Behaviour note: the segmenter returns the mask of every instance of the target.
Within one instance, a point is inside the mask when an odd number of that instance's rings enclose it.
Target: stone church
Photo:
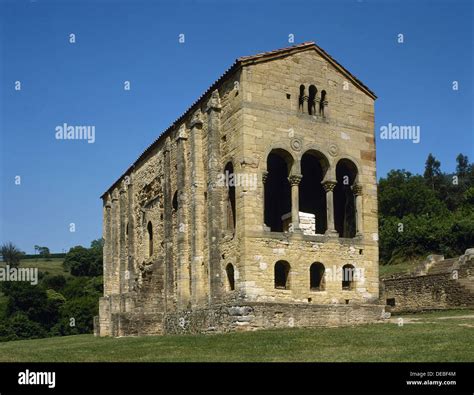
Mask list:
[[[113,336],[178,333],[200,333],[276,328],[350,325],[377,321],[385,318],[384,306],[379,299],[377,197],[374,126],[374,93],[314,42],[309,42],[282,49],[239,58],[179,118],[174,121],[103,194],[104,297],[100,299],[100,314],[95,319],[95,335]]]

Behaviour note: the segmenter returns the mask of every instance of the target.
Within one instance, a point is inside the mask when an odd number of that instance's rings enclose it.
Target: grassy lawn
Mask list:
[[[403,326],[399,326],[395,317],[388,323],[341,328],[301,329],[287,329],[213,335],[135,337],[117,338],[95,338],[91,335],[84,335],[0,343],[0,361],[69,361],[130,361],[143,362],[160,361],[164,362],[195,361],[213,362],[248,361],[367,361],[371,362],[392,361],[430,361],[434,362],[455,361],[474,361],[474,310],[469,310],[402,315],[408,319]]]
[[[390,264],[379,265],[379,277],[386,277],[395,274],[407,274],[413,271],[417,265],[421,263],[425,259],[419,258],[421,259],[408,260],[404,260],[396,261]]]

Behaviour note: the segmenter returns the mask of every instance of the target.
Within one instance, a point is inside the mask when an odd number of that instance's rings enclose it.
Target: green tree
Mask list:
[[[77,246],[70,249],[70,250],[66,255],[63,265],[68,270],[75,276],[96,276],[102,274],[102,254],[96,249],[88,249],[81,246]]]
[[[440,163],[434,156],[430,153],[427,158],[425,165],[425,170],[423,176],[427,183],[431,188],[434,191],[439,183],[439,179],[441,174]]]
[[[469,171],[469,161],[467,156],[460,153],[456,158],[456,164],[457,162],[456,170],[456,174],[461,178],[463,178],[467,176]]]
[[[387,178],[381,178],[379,182],[379,214],[381,218],[392,216],[401,218],[409,214],[419,215],[424,214],[438,214],[444,212],[446,209],[443,203],[439,201],[435,192],[427,187],[422,177],[417,175],[413,175],[409,172],[404,170],[393,170],[388,173]]]
[[[38,247],[39,255],[47,260],[51,259],[50,258],[50,251],[48,247]]]
[[[24,254],[24,253],[17,248],[13,243],[9,242],[7,242],[2,245],[0,249],[0,252],[2,256],[5,263],[11,267],[18,267],[21,259]]]

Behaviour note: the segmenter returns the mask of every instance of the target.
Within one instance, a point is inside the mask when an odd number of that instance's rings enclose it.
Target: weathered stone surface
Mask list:
[[[416,269],[412,275],[401,275],[382,279],[381,298],[388,305],[387,310],[391,312],[413,312],[436,309],[444,309],[456,307],[467,307],[474,306],[474,256],[466,254],[456,259],[444,260],[443,256],[429,256],[425,264]]]
[[[291,49],[252,58],[244,58],[211,88],[150,147],[104,195],[104,296],[101,300],[97,332],[102,336],[150,333],[175,333],[205,331],[248,330],[267,327],[342,325],[379,320],[383,307],[379,305],[377,213],[374,143],[374,95],[314,45],[305,44]],[[265,185],[270,182],[268,159],[270,152],[277,152],[288,166],[283,182],[288,183],[291,205],[280,216],[288,212],[286,231],[273,231],[265,222],[265,204],[279,196],[265,197]],[[339,237],[336,209],[341,209],[342,181],[335,169],[342,160],[352,163],[355,175],[343,191],[356,212],[354,237]],[[318,214],[299,209],[303,184],[315,183]],[[303,155],[311,155],[325,171],[323,179],[313,180],[303,173]],[[339,275],[344,265],[350,265],[362,273],[350,289],[344,286]],[[325,265],[324,287],[313,287],[309,268],[315,261]],[[289,264],[285,287],[276,285],[275,266],[279,260]],[[229,166],[247,182],[221,184],[221,176]],[[328,229],[317,235],[316,226],[325,223]],[[306,96],[299,98],[301,84],[306,87]]]

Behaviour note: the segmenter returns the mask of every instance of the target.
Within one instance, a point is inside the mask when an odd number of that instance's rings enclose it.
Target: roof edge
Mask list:
[[[293,53],[314,49],[317,53],[328,61],[355,84],[360,89],[369,96],[375,100],[378,96],[365,85],[325,51],[314,42],[310,41],[288,47],[237,58],[232,65],[199,96],[184,113],[180,116],[154,140],[124,172],[117,179],[100,197],[102,200],[122,180],[124,176],[129,175],[139,162],[151,151],[157,146],[159,142],[173,130],[210,95],[230,74],[239,70],[245,66],[273,59],[279,57],[288,56]]]

